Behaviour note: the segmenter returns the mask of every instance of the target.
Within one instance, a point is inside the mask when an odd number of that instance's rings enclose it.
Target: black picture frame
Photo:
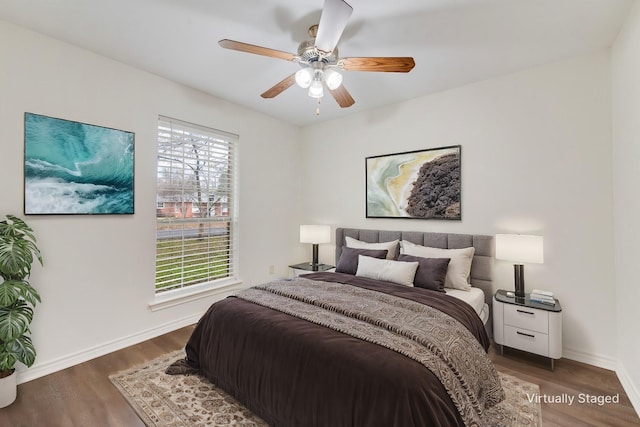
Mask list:
[[[367,157],[365,161],[366,197],[366,218],[396,218],[419,219],[461,220],[461,145],[448,146]]]

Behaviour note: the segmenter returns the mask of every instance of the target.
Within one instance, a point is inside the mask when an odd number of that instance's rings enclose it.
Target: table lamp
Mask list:
[[[525,295],[524,268],[524,263],[535,263],[539,264],[543,263],[543,237],[534,235],[508,234],[496,234],[496,259],[505,260],[514,262],[515,297],[524,299]]]
[[[331,229],[329,225],[300,225],[300,243],[312,243],[312,266],[314,271],[318,271],[318,244],[323,243],[329,243],[331,240]]]

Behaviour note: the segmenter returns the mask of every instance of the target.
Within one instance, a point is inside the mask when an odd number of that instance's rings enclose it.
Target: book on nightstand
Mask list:
[[[555,300],[552,292],[535,289],[530,293],[530,301],[553,306],[555,305]]]

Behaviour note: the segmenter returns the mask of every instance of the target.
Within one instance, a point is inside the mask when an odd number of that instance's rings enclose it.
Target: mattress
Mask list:
[[[469,304],[483,321],[485,324],[488,317],[488,306],[485,302],[485,294],[481,289],[474,287],[467,291],[463,290],[445,288],[445,292],[449,295],[457,298]]]
[[[487,322],[489,318],[489,306],[487,303],[483,303],[483,308],[480,314],[480,317],[483,323],[486,327]]]

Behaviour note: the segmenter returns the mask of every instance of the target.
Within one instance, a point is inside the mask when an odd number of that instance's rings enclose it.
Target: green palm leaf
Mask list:
[[[33,259],[31,248],[27,245],[28,241],[20,239],[10,238],[0,240],[0,271],[5,272],[11,277],[17,277],[22,278],[28,276],[30,272]]]
[[[9,306],[15,303],[20,298],[24,300],[33,306],[35,306],[37,302],[41,301],[39,294],[28,282],[17,280],[8,280],[0,284],[0,306]]]
[[[0,349],[0,369],[1,371],[2,361],[5,357],[9,361],[13,359],[18,361],[29,367],[35,362],[36,353],[35,348],[30,337],[28,336],[22,336],[14,340],[5,343]]]
[[[15,281],[6,281],[0,284],[0,306],[8,306],[16,302],[20,298],[20,293],[16,286],[14,285]]]
[[[10,306],[0,307],[0,341],[8,342],[17,338],[29,330],[29,325],[33,317],[33,309],[27,305],[24,301],[18,301]]]
[[[0,347],[0,372],[8,371],[8,372],[12,371],[17,360],[16,355],[5,348],[7,347],[3,344]]]
[[[42,265],[42,258],[39,250],[36,245],[36,240],[32,229],[21,219],[11,215],[7,215],[9,221],[5,220],[0,222],[0,271],[5,279],[11,278],[16,279],[22,279],[30,274],[32,264],[35,256]]]

